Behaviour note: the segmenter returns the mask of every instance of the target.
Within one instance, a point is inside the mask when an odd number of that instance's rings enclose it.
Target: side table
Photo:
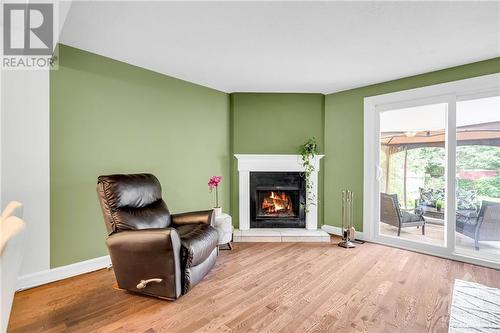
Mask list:
[[[223,213],[220,215],[215,217],[213,227],[217,230],[219,238],[218,243],[219,246],[225,244],[228,246],[229,250],[232,250],[232,243],[231,245],[233,229],[232,222],[232,218],[229,214]]]

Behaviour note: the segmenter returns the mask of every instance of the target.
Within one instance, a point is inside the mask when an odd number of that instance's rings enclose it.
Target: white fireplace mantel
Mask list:
[[[235,157],[238,161],[239,183],[239,230],[250,230],[250,172],[304,172],[301,155],[249,154],[234,154]],[[307,197],[311,197],[312,193],[314,198],[318,198],[318,174],[320,167],[320,160],[325,155],[317,155],[312,162],[315,167],[315,171],[310,176],[312,188],[308,189]],[[306,229],[310,230],[314,230],[318,229],[318,220],[317,205],[309,205],[306,215]]]

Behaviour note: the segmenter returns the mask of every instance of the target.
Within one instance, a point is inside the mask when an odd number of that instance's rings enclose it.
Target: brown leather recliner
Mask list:
[[[171,215],[161,195],[161,186],[157,178],[151,174],[118,175],[98,176],[97,191],[109,236],[106,242],[110,255],[119,288],[135,292],[173,300],[186,293],[198,283],[214,266],[217,254],[218,233],[211,225],[214,217],[213,210]]]

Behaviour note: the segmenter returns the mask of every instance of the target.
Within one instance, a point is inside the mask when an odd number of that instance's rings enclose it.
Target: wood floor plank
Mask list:
[[[148,333],[171,332],[370,332],[447,332],[454,279],[461,279],[485,284],[492,287],[500,288],[500,271],[374,244],[366,243],[354,249],[343,249],[334,244],[308,243],[236,243],[232,251],[221,251],[215,267],[205,279],[189,293],[175,302],[170,302],[116,290],[111,287],[115,280],[112,270],[102,270],[20,292],[16,294],[8,332],[104,332],[143,332]]]

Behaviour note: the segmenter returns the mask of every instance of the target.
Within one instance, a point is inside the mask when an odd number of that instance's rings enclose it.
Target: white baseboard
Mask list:
[[[342,234],[342,228],[340,227],[328,225],[322,225],[321,229],[322,229],[328,233],[331,234],[341,236]],[[363,232],[357,231],[356,230],[355,237],[357,239],[363,240],[364,239]]]
[[[109,255],[104,256],[84,261],[39,272],[24,275],[19,277],[17,283],[17,291],[31,288],[64,279],[74,276],[105,268],[111,265],[111,261]]]

